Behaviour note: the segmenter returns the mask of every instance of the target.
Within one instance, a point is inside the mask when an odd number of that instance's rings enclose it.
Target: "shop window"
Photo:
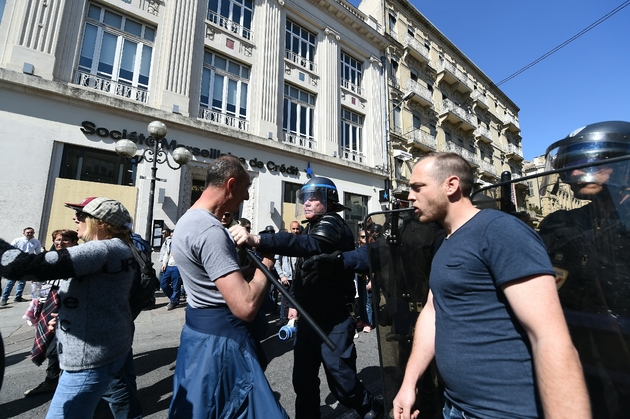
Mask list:
[[[102,183],[133,186],[135,184],[136,168],[136,158],[128,159],[119,156],[114,152],[105,151],[65,144],[64,147],[59,177],[69,179]]]
[[[297,191],[301,189],[303,185],[289,182],[283,182],[284,189],[283,194],[283,202],[288,203],[295,204],[296,202]]]

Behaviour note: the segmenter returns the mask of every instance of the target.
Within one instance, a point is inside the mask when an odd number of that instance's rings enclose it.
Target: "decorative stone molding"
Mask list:
[[[384,67],[383,66],[382,62],[379,58],[372,56],[370,56],[370,62],[374,63],[380,68]]]
[[[206,24],[206,38],[212,40],[214,40],[216,33],[215,29],[210,25],[207,22]]]
[[[285,1],[283,0],[277,0],[277,2],[281,8],[282,7],[285,5]]]
[[[148,0],[147,3],[147,12],[155,16],[159,16],[159,7],[162,3],[162,1],[158,0]]]
[[[338,33],[329,27],[326,27],[324,31],[327,36],[331,36],[335,38],[338,41],[340,41],[340,37],[339,33]]]

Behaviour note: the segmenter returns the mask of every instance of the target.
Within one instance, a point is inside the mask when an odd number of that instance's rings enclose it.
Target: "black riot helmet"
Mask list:
[[[546,152],[546,170],[555,170],[604,161],[612,158],[630,155],[630,122],[620,121],[607,121],[588,125],[572,132],[565,138],[551,145]],[[582,168],[577,171],[568,170],[559,174],[560,180],[567,183],[587,182],[595,182],[595,174],[605,165],[599,164],[598,165]],[[628,166],[627,162],[617,163],[613,174],[605,184],[611,186],[627,186]],[[541,195],[546,191],[547,187],[558,182],[557,175],[551,175],[542,180]],[[623,166],[624,170],[619,170],[619,165]]]
[[[300,217],[305,214],[304,208],[307,201],[318,201],[323,205],[316,207],[320,209],[315,212],[315,215],[322,215],[328,212],[336,212],[348,209],[339,203],[339,195],[335,184],[330,179],[322,177],[312,177],[301,189],[297,191],[296,198],[296,217]]]

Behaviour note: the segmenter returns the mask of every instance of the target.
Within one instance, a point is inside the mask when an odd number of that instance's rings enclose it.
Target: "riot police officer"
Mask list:
[[[368,419],[379,417],[382,413],[382,406],[364,386],[358,378],[356,372],[356,349],[353,342],[355,324],[349,313],[347,304],[353,301],[355,295],[354,274],[351,270],[342,269],[326,277],[318,277],[312,282],[304,280],[299,273],[299,266],[304,260],[316,255],[354,249],[354,238],[347,224],[337,212],[347,209],[340,204],[337,188],[331,180],[323,177],[312,177],[296,194],[296,218],[303,214],[307,221],[306,227],[301,235],[286,233],[256,236],[237,226],[229,229],[238,246],[244,244],[257,248],[261,252],[300,257],[292,289],[295,299],[311,316],[337,346],[334,353],[324,344],[310,325],[305,322],[299,323],[294,349],[293,385],[296,395],[296,419],[320,418],[319,366],[323,364],[331,392],[344,406],[355,409],[360,417]]]
[[[578,166],[547,177],[543,182],[541,193],[558,193],[560,181],[566,183],[579,201],[575,209],[555,211],[542,221],[539,228],[553,263],[561,301],[574,343],[580,355],[589,391],[594,418],[626,418],[630,409],[630,264],[630,196],[628,178],[630,167],[630,160],[609,160],[630,155],[630,122],[610,121],[592,124],[575,131],[565,138],[553,144],[547,150],[547,164],[549,169],[563,169]]]

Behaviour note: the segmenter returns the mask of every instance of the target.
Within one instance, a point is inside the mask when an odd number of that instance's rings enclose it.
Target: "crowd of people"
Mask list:
[[[475,208],[471,200],[473,173],[470,164],[454,153],[433,153],[419,159],[413,168],[408,199],[419,222],[437,224],[444,235],[435,246],[426,298],[415,323],[412,345],[391,413],[395,419],[418,418],[418,384],[435,359],[444,391],[443,418],[493,417],[614,418],[628,406],[629,387],[622,381],[630,376],[626,327],[630,306],[626,246],[630,170],[612,165],[584,165],[628,155],[630,148],[630,122],[609,122],[587,126],[558,143],[549,161],[553,169],[578,168],[561,172],[557,180],[569,184],[576,198],[591,202],[582,208],[552,214],[541,223],[538,232],[517,217],[502,212]],[[367,390],[357,375],[355,338],[357,329],[369,333],[376,324],[372,298],[372,276],[367,267],[369,250],[381,243],[388,227],[367,220],[355,237],[340,212],[348,209],[341,204],[335,183],[324,177],[313,177],[296,193],[296,221],[289,223],[289,230],[276,233],[272,225],[253,235],[250,221],[234,217],[243,201],[249,198],[250,175],[238,159],[227,154],[210,162],[202,195],[177,222],[177,234],[165,226],[160,257],[160,287],[169,300],[167,311],[177,308],[185,288],[186,310],[177,356],[168,418],[229,417],[288,417],[265,376],[267,360],[259,342],[266,326],[260,317],[273,293],[267,275],[275,275],[293,298],[281,298],[278,325],[300,320],[293,344],[293,379],[296,419],[320,418],[320,366],[335,399],[365,419],[382,418],[386,413],[383,401]],[[8,278],[0,304],[5,306],[16,282],[15,303],[24,301],[25,280],[48,282],[48,294],[33,295],[49,304],[32,304],[39,322],[32,358],[38,365],[48,360],[45,381],[24,394],[28,396],[54,391],[47,418],[90,418],[101,398],[108,402],[115,418],[142,418],[135,380],[132,347],[135,315],[129,305],[132,285],[141,272],[136,254],[149,248],[132,239],[132,217],[119,201],[103,197],[90,197],[79,203],[67,203],[78,231],[58,230],[52,234],[53,247],[45,253],[30,226],[11,244],[0,239],[0,276]],[[244,248],[254,249],[260,264],[248,260]],[[586,321],[606,323],[607,327],[595,331]],[[615,367],[618,378],[604,378]]]

